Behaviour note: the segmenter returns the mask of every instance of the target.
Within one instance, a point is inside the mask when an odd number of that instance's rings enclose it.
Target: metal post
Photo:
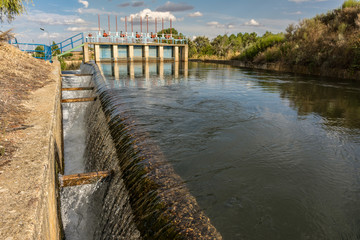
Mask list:
[[[142,33],[142,17],[140,15],[140,33]]]
[[[99,35],[101,35],[100,21],[100,15],[98,13],[98,21],[99,31]]]
[[[156,38],[157,36],[157,16],[155,19],[155,28]]]
[[[133,34],[133,17],[131,15],[131,30]]]
[[[108,25],[109,31],[108,31],[110,35],[110,15],[108,15]]]
[[[146,16],[147,18],[147,35],[148,33],[148,29],[149,25],[148,20],[148,15]]]
[[[172,36],[172,19],[170,17],[170,36]]]
[[[125,16],[125,31],[127,34],[127,16]]]
[[[164,18],[162,18],[162,36],[164,33]]]
[[[118,31],[118,25],[117,20],[117,16],[115,16],[116,22],[116,34]]]

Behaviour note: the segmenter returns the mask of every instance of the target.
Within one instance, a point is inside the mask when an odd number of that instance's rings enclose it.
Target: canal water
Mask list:
[[[183,64],[164,63],[100,64],[108,86],[116,89],[128,111],[137,120],[136,125],[147,133],[149,140],[158,146],[175,169],[212,223],[225,239],[360,239],[360,84],[352,81],[329,79],[236,68],[224,65],[196,63]]]

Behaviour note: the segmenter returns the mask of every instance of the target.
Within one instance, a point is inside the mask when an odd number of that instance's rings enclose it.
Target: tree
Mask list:
[[[226,34],[223,36],[219,35],[211,43],[217,55],[226,57],[229,51],[232,46],[232,40],[236,39],[235,35],[231,35],[229,38]]]
[[[6,18],[8,22],[11,22],[15,17],[16,16],[20,15],[26,11],[24,4],[25,1],[25,3],[32,2],[32,0],[1,0],[0,3],[0,22],[3,23]]]
[[[61,52],[57,44],[53,41],[51,48],[52,50],[52,55],[55,56],[61,53]]]
[[[171,31],[171,33],[174,39],[175,38],[184,38],[184,35],[183,34],[178,32],[175,28],[170,29],[171,28],[165,29],[163,30],[165,31],[163,31],[165,35],[170,34]],[[162,31],[160,31],[157,33],[159,37],[160,36],[162,35]]]
[[[35,48],[35,52],[33,53],[33,57],[40,58],[44,58],[45,55],[44,50],[44,46],[40,45],[39,45]]]

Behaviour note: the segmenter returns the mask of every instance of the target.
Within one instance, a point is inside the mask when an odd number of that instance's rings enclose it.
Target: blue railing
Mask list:
[[[83,33],[79,33],[79,34],[73,36],[61,42],[55,44],[50,47],[52,47],[52,51],[55,51],[60,50],[60,53],[62,53],[65,51],[72,49],[76,46],[75,43],[79,43],[77,45],[84,43],[84,35]],[[54,47],[57,46],[57,48]]]
[[[30,54],[34,57],[39,59],[43,59],[46,61],[50,61],[52,57],[52,53],[51,46],[48,46],[44,44],[40,44],[24,43],[18,43],[16,37],[13,42],[10,39],[9,43],[15,46],[21,50]]]
[[[33,57],[41,59],[43,59],[46,61],[51,61],[52,57],[53,56],[57,55],[59,49],[61,54],[65,51],[72,49],[77,45],[81,45],[84,41],[84,37],[83,33],[79,33],[79,34],[73,36],[59,43],[54,44],[49,46],[44,44],[22,43],[18,43],[17,39],[16,38],[13,40],[9,40],[9,44],[11,44],[15,46],[21,50],[22,51],[26,52],[31,53]]]

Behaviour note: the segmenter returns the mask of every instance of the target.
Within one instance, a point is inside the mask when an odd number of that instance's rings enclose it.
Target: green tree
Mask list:
[[[229,38],[226,34],[223,36],[219,35],[211,43],[214,49],[215,53],[219,56],[227,56],[227,55],[233,44],[232,40],[233,41],[236,38],[235,35],[231,35]]]
[[[15,17],[16,16],[20,15],[26,11],[24,3],[28,3],[33,1],[31,0],[1,0],[0,3],[0,22],[4,22],[6,18],[8,22],[11,22]]]
[[[52,50],[52,55],[55,56],[61,53],[61,52],[57,44],[53,41],[51,48]]]
[[[35,52],[33,53],[33,57],[39,58],[43,58],[45,55],[44,50],[44,46],[40,45],[35,48]]]
[[[192,40],[188,39],[189,54],[189,57],[191,57],[195,56],[198,52],[197,53],[197,49],[195,44]]]
[[[175,28],[170,29],[171,28],[165,29],[164,30],[164,34],[167,35],[165,34],[170,34],[171,31],[171,33],[174,39],[175,38],[184,38],[184,35],[183,34],[178,32]],[[160,31],[157,33],[159,37],[160,36],[162,35],[162,31]]]
[[[194,43],[197,49],[197,53],[200,55],[211,55],[215,53],[213,48],[210,42],[209,38],[208,38],[204,36],[198,36],[194,41]]]

